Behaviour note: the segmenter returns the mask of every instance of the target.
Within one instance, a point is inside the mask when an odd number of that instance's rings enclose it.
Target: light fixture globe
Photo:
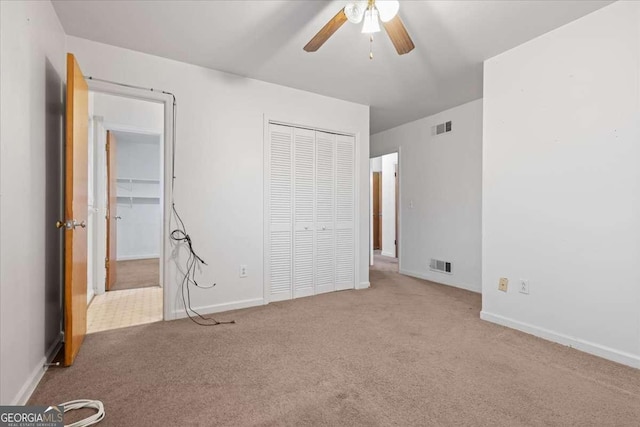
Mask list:
[[[375,0],[375,6],[379,13],[379,17],[382,22],[388,22],[396,16],[399,10],[399,0]]]
[[[367,0],[362,0],[354,2],[345,5],[344,12],[350,23],[359,24],[363,19],[365,11],[367,8]]]
[[[364,22],[361,33],[370,34],[375,33],[380,31],[380,28],[378,18],[378,11],[374,8],[370,8],[365,11],[364,18]]]

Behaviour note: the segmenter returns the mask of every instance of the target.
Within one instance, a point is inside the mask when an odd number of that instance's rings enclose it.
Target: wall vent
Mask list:
[[[451,120],[446,122],[442,123],[436,125],[432,127],[432,135],[439,135],[445,133],[451,132],[452,130],[452,124]]]
[[[451,274],[452,272],[452,264],[449,262],[435,259],[431,259],[430,262],[429,268],[432,270]]]

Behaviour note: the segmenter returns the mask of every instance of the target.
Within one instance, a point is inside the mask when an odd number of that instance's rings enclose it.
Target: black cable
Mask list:
[[[175,95],[173,93],[161,90],[157,91],[152,88],[149,88],[94,78],[91,76],[85,76],[86,79],[98,81],[130,88],[139,89],[170,95],[173,100],[172,152],[171,167],[172,178],[171,185],[171,196],[172,214],[176,217],[177,228],[170,232],[170,239],[178,244],[186,244],[189,251],[189,255],[186,262],[186,269],[180,287],[182,297],[186,315],[195,323],[202,326],[214,326],[222,324],[234,324],[236,320],[228,321],[218,321],[211,317],[205,317],[192,308],[190,296],[190,283],[201,289],[210,289],[216,286],[216,282],[209,286],[202,286],[197,283],[196,278],[196,271],[199,264],[207,265],[205,261],[195,252],[191,238],[187,232],[186,227],[175,206],[174,191],[176,178],[175,173],[176,152],[177,140],[177,103]],[[202,323],[198,318],[206,322],[213,322],[211,323]],[[197,317],[191,315],[193,312]]]

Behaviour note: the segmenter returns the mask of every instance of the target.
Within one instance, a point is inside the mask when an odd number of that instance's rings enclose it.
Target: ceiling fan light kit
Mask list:
[[[380,20],[398,53],[402,55],[408,53],[415,47],[398,13],[400,4],[398,0],[360,0],[355,2],[350,2],[331,19],[307,44],[303,49],[308,52],[315,52],[324,44],[329,37],[347,21],[356,24],[363,22],[362,33],[371,35],[380,31]]]
[[[364,23],[361,32],[365,34],[370,34],[380,32],[380,28],[378,18],[378,11],[375,9],[367,9],[364,15]]]

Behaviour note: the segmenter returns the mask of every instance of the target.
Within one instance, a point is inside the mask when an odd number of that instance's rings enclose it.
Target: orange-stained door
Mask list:
[[[381,248],[382,229],[381,214],[381,172],[373,172],[373,244],[374,250],[380,250]]]
[[[88,123],[89,119],[88,100],[88,86],[73,54],[67,54],[67,76],[65,166],[65,220],[58,225],[65,230],[65,251],[64,324],[64,365],[69,366],[73,364],[86,334],[87,322],[87,240],[86,225],[88,213]]]

